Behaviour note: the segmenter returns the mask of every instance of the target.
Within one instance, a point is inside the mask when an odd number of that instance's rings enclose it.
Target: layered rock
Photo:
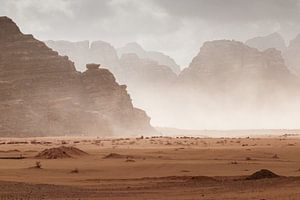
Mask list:
[[[156,87],[165,86],[174,82],[177,77],[175,73],[167,66],[161,65],[157,62],[152,60],[139,58],[136,54],[132,53],[128,53],[130,54],[125,54],[121,57],[120,62],[121,67],[118,73],[118,77],[120,78],[120,82],[124,82],[128,84],[129,88],[131,86],[136,87],[134,86],[143,87]]]
[[[271,34],[266,36],[258,37],[253,38],[246,41],[245,44],[251,47],[256,48],[259,50],[263,51],[268,49],[270,48],[274,48],[283,52],[284,51],[286,50],[286,45],[284,40],[282,36],[278,33],[273,33]]]
[[[224,89],[232,90],[232,88],[237,86],[236,83],[242,83],[249,84],[249,81],[266,88],[275,86],[282,87],[293,79],[295,79],[286,66],[279,50],[273,49],[268,49],[262,52],[254,48],[247,46],[240,42],[225,40],[220,40],[218,41],[206,42],[201,48],[200,52],[193,60],[189,67],[184,70],[179,76],[180,81],[192,84],[196,84],[196,87],[205,87],[209,85],[218,87]]]
[[[87,58],[88,58],[89,46],[89,41],[70,42],[61,40],[62,41],[56,41],[48,40],[50,41],[45,41],[45,44],[49,47],[63,56],[67,56],[74,62],[76,69],[80,71],[84,71],[85,69],[85,64],[90,63]]]
[[[124,46],[125,47],[120,48],[117,50],[119,57],[122,57],[123,54],[132,54],[130,53],[136,54],[139,58],[144,59],[156,61],[159,65],[163,65],[169,67],[174,73],[178,74],[180,71],[180,66],[176,64],[176,62],[170,57],[160,52],[152,51],[145,51],[138,43],[132,42],[134,43],[129,43]]]
[[[215,128],[224,129],[238,128],[242,129],[249,128],[268,128],[295,127],[294,113],[299,107],[298,101],[299,99],[299,81],[293,76],[285,65],[282,57],[280,51],[273,49],[262,51],[247,46],[240,42],[224,40],[207,42],[201,47],[199,54],[193,60],[189,67],[183,70],[179,77],[177,88],[182,88],[176,98],[182,98],[185,103],[184,107],[185,117],[179,120],[182,124],[186,118],[190,119],[185,124],[193,121],[205,128]]]
[[[72,42],[66,41],[54,41],[50,40],[45,42],[49,47],[56,51],[63,56],[68,56],[75,64],[77,70],[81,71],[85,71],[85,65],[89,63],[101,63],[102,67],[106,68],[114,72],[119,66],[119,62],[116,50],[109,43],[101,41],[95,41],[90,43],[89,41]]]
[[[160,121],[161,116],[163,116],[164,112],[168,112],[165,109],[166,105],[170,104],[167,94],[168,94],[176,81],[177,76],[168,66],[160,65],[156,62],[152,60],[144,59],[139,58],[136,54],[123,54],[120,60],[121,67],[119,72],[117,76],[120,82],[128,84],[128,90],[132,97],[135,105],[146,110],[155,122]]]
[[[299,78],[300,74],[300,33],[295,39],[291,40],[287,49],[284,53],[284,57],[287,65],[293,73],[295,73]]]
[[[82,83],[84,87],[85,96],[88,100],[88,108],[100,114],[105,114],[105,118],[111,123],[109,124],[115,124],[112,127],[114,132],[121,133],[129,133],[134,131],[138,131],[140,133],[147,133],[153,131],[150,125],[150,119],[143,110],[138,109],[133,107],[130,97],[126,90],[127,86],[125,85],[119,85],[116,81],[114,76],[109,70],[105,69],[99,69],[100,65],[94,64],[87,64],[87,71],[81,74]]]
[[[68,134],[113,134],[117,130],[138,132],[141,131],[153,131],[149,123],[149,119],[143,111],[133,108],[130,98],[126,91],[126,88],[117,84],[112,74],[105,70],[101,70],[94,66],[86,72],[82,74],[76,71],[74,65],[67,57],[59,56],[57,52],[53,51],[42,42],[34,39],[32,35],[23,35],[13,21],[6,17],[0,17],[0,89],[1,93],[0,102],[0,136],[7,136],[57,135]]]

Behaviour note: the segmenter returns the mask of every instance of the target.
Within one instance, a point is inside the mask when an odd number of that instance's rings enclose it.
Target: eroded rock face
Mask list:
[[[262,51],[250,47],[240,42],[225,40],[205,42],[200,50],[199,54],[195,57],[189,67],[183,70],[178,79],[177,88],[181,89],[176,92],[181,94],[172,99],[182,99],[181,102],[185,102],[184,107],[185,117],[193,120],[207,128],[238,128],[242,129],[254,127],[263,128],[263,127],[274,128],[291,126],[295,126],[295,121],[291,114],[300,108],[297,102],[299,98],[299,82],[295,76],[293,76],[285,65],[280,51],[273,49]],[[185,119],[183,118],[177,121],[183,122]],[[189,124],[188,120],[185,124]]]
[[[82,73],[76,71],[74,65],[67,57],[59,56],[57,52],[53,51],[42,42],[34,39],[32,35],[23,35],[13,21],[6,17],[0,17],[0,113],[0,136],[24,136],[47,135],[80,134],[113,134],[116,129],[124,131],[153,131],[149,123],[149,118],[143,111],[133,108],[130,98],[126,91],[126,88],[117,84],[113,76],[108,70],[100,69],[96,66],[90,66],[86,73]],[[124,124],[120,123],[124,119]]]
[[[70,42],[61,40],[62,41],[56,41],[48,40],[50,41],[45,41],[45,44],[49,47],[63,56],[67,56],[74,62],[75,66],[78,71],[84,71],[85,69],[86,64],[89,63],[87,59],[88,58],[89,46],[89,41]]]
[[[289,67],[291,71],[299,77],[300,75],[300,34],[293,40],[291,40],[289,45],[287,49],[284,53],[284,57],[286,61],[287,66]]]
[[[119,72],[117,74],[118,80],[122,83],[126,83],[128,86],[128,90],[132,97],[135,105],[146,110],[153,119],[155,118],[156,122],[159,121],[161,116],[165,116],[164,114],[168,112],[166,109],[166,105],[170,105],[170,101],[168,94],[176,81],[177,76],[168,66],[161,65],[156,62],[152,60],[144,59],[139,58],[136,54],[125,54],[121,57],[120,62],[121,67]]]
[[[160,52],[152,51],[145,51],[138,43],[132,42],[134,43],[129,43],[123,47],[118,49],[118,53],[119,57],[122,57],[122,55],[127,54],[135,54],[141,59],[145,59],[155,61],[160,65],[166,66],[170,68],[175,74],[179,74],[180,70],[180,68],[172,58]]]
[[[82,83],[84,87],[84,91],[88,100],[89,109],[93,110],[99,114],[104,113],[107,120],[112,124],[114,124],[113,129],[114,132],[129,133],[134,131],[138,131],[140,133],[145,133],[153,131],[152,127],[150,125],[150,119],[145,112],[139,109],[133,107],[130,96],[128,94],[126,88],[128,87],[125,85],[120,85],[116,82],[115,78],[112,73],[108,70],[99,68],[100,65],[94,64],[88,64],[87,67],[88,70],[81,75]]]
[[[118,76],[120,81],[126,83],[130,87],[162,87],[172,83],[176,80],[177,76],[169,67],[162,65],[155,61],[147,59],[140,59],[137,55],[133,53],[128,53],[130,54],[125,54],[121,57],[120,62],[121,67],[118,72]]]
[[[189,67],[182,72],[179,77],[180,81],[190,84],[194,84],[198,87],[205,87],[209,86],[223,89],[229,91],[236,87],[240,87],[240,84],[250,84],[254,87],[259,86],[266,88],[271,88],[275,86],[281,87],[295,78],[289,71],[285,65],[282,57],[280,51],[273,49],[268,49],[262,52],[254,48],[249,47],[240,42],[225,40],[220,40],[218,41],[206,42],[202,47],[198,55],[193,60]],[[236,83],[240,83],[237,86]]]
[[[286,50],[286,45],[284,40],[282,36],[278,33],[272,33],[272,34],[265,36],[252,38],[252,39],[247,40],[245,44],[251,47],[256,48],[259,50],[263,51],[268,49],[270,48],[274,48],[283,52],[284,51]]]
[[[81,71],[85,71],[85,65],[89,63],[101,63],[102,67],[106,68],[114,72],[119,66],[119,62],[118,57],[116,51],[113,46],[106,42],[100,41],[95,41],[90,43],[89,41],[72,42],[66,41],[53,41],[45,41],[46,44],[55,51],[57,51],[60,55],[64,56],[68,56],[75,64],[77,70]]]

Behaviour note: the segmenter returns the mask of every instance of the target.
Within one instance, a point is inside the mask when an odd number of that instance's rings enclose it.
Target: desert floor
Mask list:
[[[94,137],[20,138],[0,138],[0,200],[10,199],[14,200],[23,199],[105,199],[117,200],[122,199],[199,199],[203,200],[224,199],[291,200],[300,200],[300,138],[295,136],[284,136],[251,138],[208,138],[186,137],[150,137],[138,138],[104,139]],[[38,159],[34,157],[44,149],[63,146],[75,146],[89,154],[89,155],[60,159]],[[283,177],[252,180],[246,180],[246,177],[261,169],[267,169]],[[41,161],[41,169],[34,167],[37,161]]]

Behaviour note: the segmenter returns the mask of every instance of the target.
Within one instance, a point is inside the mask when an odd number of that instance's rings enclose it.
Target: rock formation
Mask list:
[[[139,58],[144,59],[152,60],[157,62],[159,65],[163,65],[169,67],[174,73],[179,74],[180,70],[180,68],[172,58],[160,52],[152,51],[146,51],[138,44],[134,42],[133,43],[129,43],[123,47],[118,49],[118,53],[119,57],[122,57],[123,54],[128,54],[132,53],[136,54]]]
[[[284,51],[286,50],[286,45],[284,40],[282,36],[278,33],[273,33],[271,34],[266,36],[258,37],[253,38],[246,41],[246,45],[251,46],[249,47],[257,48],[257,49],[262,51],[266,50],[270,48],[274,48],[283,52]]]
[[[120,60],[121,67],[119,72],[115,75],[119,78],[119,82],[128,84],[128,90],[131,95],[133,99],[134,104],[144,109],[149,113],[152,118],[158,120],[163,113],[162,111],[167,112],[165,109],[164,111],[165,105],[169,105],[168,98],[164,98],[170,89],[176,81],[177,76],[168,66],[160,65],[156,62],[152,60],[144,59],[139,58],[136,54],[123,54]]]
[[[85,96],[88,100],[89,109],[100,114],[105,114],[105,118],[111,123],[109,124],[114,124],[113,131],[118,133],[122,132],[124,133],[128,133],[128,131],[138,131],[140,134],[144,131],[151,131],[150,120],[144,111],[133,107],[130,97],[127,92],[127,85],[119,85],[116,81],[114,75],[108,70],[99,68],[100,65],[94,64],[87,64],[87,71],[81,74],[82,83],[84,87]]]
[[[120,82],[124,82],[124,83],[128,84],[128,87],[135,87],[137,86],[142,88],[149,87],[162,87],[172,83],[176,80],[177,76],[169,67],[162,65],[155,61],[147,59],[140,59],[137,55],[133,53],[128,53],[130,54],[125,54],[121,57],[120,62],[121,67],[118,73],[118,77],[120,77]]]
[[[31,35],[23,35],[12,20],[6,17],[0,17],[0,90],[1,94],[0,101],[0,136],[23,136],[46,135],[81,134],[113,134],[117,131],[139,133],[146,131],[154,131],[149,123],[149,117],[142,111],[133,107],[129,96],[126,91],[126,87],[117,84],[113,76],[108,70],[102,69],[98,69],[99,65],[88,65],[89,69],[82,74],[76,71],[74,65],[67,57],[59,56],[57,52],[53,51],[42,42],[37,40]]]
[[[225,40],[218,40],[220,41],[205,42],[198,55],[193,60],[189,67],[182,71],[179,77],[180,81],[194,85],[197,87],[209,87],[207,86],[218,88],[225,92],[229,92],[233,90],[233,88],[244,86],[262,87],[270,89],[275,86],[280,87],[284,87],[295,78],[289,71],[285,64],[280,52],[275,49],[268,49],[262,52],[254,48],[247,46],[240,42]]]
[[[114,72],[119,66],[119,62],[116,50],[109,43],[101,41],[95,41],[90,43],[89,41],[74,42],[64,41],[54,41],[50,40],[44,42],[55,51],[57,51],[60,55],[64,56],[68,56],[75,64],[76,69],[80,71],[85,71],[85,65],[89,63],[101,63],[102,67],[106,68]]]
[[[299,77],[300,75],[300,33],[295,39],[291,40],[287,49],[284,53],[284,57],[287,65],[291,71]]]
[[[48,40],[50,41],[45,41],[45,44],[49,47],[55,51],[56,51],[62,56],[67,56],[74,62],[76,69],[80,71],[84,71],[85,69],[85,65],[91,62],[88,62],[87,57],[88,59],[89,45],[89,41],[70,42],[61,40],[62,41],[56,41]]]
[[[250,47],[240,42],[225,40],[205,42],[200,50],[199,54],[195,57],[189,67],[182,71],[178,79],[177,88],[181,88],[180,92],[181,96],[178,95],[172,99],[181,98],[185,105],[190,105],[184,109],[185,117],[191,119],[207,128],[211,127],[218,128],[249,128],[253,127],[266,128],[276,128],[290,126],[291,124],[295,125],[295,121],[291,114],[295,112],[299,107],[297,102],[299,98],[299,82],[295,76],[291,74],[285,64],[280,52],[275,49],[269,49],[262,51]],[[177,121],[184,122],[184,118]]]

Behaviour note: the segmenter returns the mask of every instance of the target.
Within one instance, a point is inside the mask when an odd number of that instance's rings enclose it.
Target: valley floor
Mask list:
[[[83,200],[110,199],[114,200],[137,199],[183,199],[187,200],[198,199],[208,200],[223,199],[293,200],[300,199],[300,138],[291,136],[279,136],[275,137],[245,138],[227,138],[157,137],[106,139],[87,137],[28,138],[0,138],[0,200],[9,199],[13,200],[58,199]],[[85,156],[76,156],[72,158],[56,159],[41,159],[34,158],[38,153],[47,148],[63,146],[75,146],[89,154]],[[253,180],[246,180],[246,177],[261,169],[268,169],[282,177]],[[41,169],[35,167],[37,160],[41,165]]]

